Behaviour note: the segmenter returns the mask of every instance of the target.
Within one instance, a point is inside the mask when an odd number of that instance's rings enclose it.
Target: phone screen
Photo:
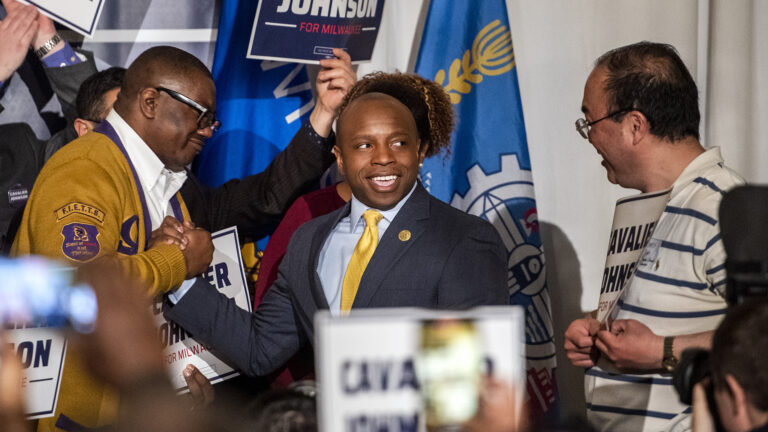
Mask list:
[[[13,328],[21,323],[34,323],[38,326],[57,327],[69,325],[77,331],[87,333],[93,330],[97,314],[97,304],[95,294],[88,284],[74,283],[74,268],[40,257],[28,256],[14,259],[0,259],[0,316],[5,327]]]
[[[483,365],[478,334],[474,324],[471,320],[450,320],[426,320],[422,326],[420,351],[417,358],[417,372],[420,382],[424,402],[427,428],[431,430],[442,429],[448,430],[470,419],[477,412],[479,391],[483,369]]]

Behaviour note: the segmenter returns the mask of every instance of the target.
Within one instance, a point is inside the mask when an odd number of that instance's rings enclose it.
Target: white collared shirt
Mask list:
[[[161,224],[165,216],[174,214],[170,205],[170,200],[178,191],[186,180],[187,176],[186,171],[174,172],[166,168],[162,162],[154,152],[132,128],[112,109],[105,119],[113,126],[125,149],[129,158],[135,169],[144,192],[145,199],[151,221],[144,221],[151,224],[151,230],[157,229]]]
[[[348,265],[358,241],[362,235],[366,225],[362,215],[365,211],[372,208],[357,200],[353,195],[351,201],[350,215],[342,218],[334,228],[326,240],[319,256],[318,265],[316,270],[323,288],[332,315],[340,315],[341,295],[344,276]],[[415,183],[410,192],[391,209],[384,211],[376,209],[383,217],[377,224],[379,241],[402,207],[412,194],[416,187]]]

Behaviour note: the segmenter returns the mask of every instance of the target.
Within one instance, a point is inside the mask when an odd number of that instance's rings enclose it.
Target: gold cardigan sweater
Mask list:
[[[143,192],[131,165],[113,129],[108,123],[100,128],[105,134],[92,132],[66,145],[47,162],[36,181],[26,206],[22,221],[13,246],[12,255],[36,254],[65,260],[75,264],[92,260],[98,256],[111,256],[116,258],[132,278],[145,282],[150,296],[164,293],[180,285],[186,274],[186,263],[181,251],[177,245],[160,244],[149,250],[144,250],[150,235],[149,216],[145,209]],[[92,427],[112,421],[116,411],[116,398],[103,384],[88,373],[82,355],[69,349],[65,363],[55,417],[39,421],[39,430],[53,431],[55,422],[61,413],[83,426]],[[189,214],[183,201],[178,193],[172,202],[177,218],[188,220]]]

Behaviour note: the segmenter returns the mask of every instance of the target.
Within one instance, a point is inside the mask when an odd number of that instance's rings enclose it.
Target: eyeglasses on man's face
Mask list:
[[[166,93],[174,99],[187,105],[196,110],[199,114],[197,121],[198,130],[210,127],[214,133],[221,127],[221,122],[215,118],[215,114],[207,108],[188,97],[176,91],[163,87],[156,87],[155,89]]]
[[[576,129],[583,138],[589,140],[589,133],[591,126],[606,119],[635,110],[634,108],[625,108],[613,112],[599,119],[589,122],[584,118],[580,118],[576,120],[575,125]]]

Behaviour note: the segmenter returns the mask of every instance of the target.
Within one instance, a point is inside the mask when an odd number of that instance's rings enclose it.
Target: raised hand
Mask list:
[[[13,0],[1,0],[7,11],[7,17],[0,22],[0,81],[6,81],[24,61],[31,43],[38,30],[39,23],[38,19],[39,13],[35,7],[23,5]]]
[[[333,48],[333,52],[336,58],[320,60],[320,64],[323,69],[319,71],[316,82],[316,87],[318,96],[316,105],[310,116],[310,122],[317,133],[327,137],[330,133],[332,124],[336,117],[338,108],[340,107],[344,97],[348,91],[356,83],[356,74],[352,69],[350,56],[342,49]]]

